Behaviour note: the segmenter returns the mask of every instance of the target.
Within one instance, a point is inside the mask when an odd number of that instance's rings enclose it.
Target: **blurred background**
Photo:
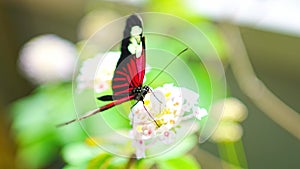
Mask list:
[[[63,168],[84,168],[94,156],[84,155],[85,149],[86,136],[78,125],[57,131],[53,126],[63,117],[73,117],[72,92],[71,84],[72,72],[77,53],[85,40],[102,26],[120,17],[137,12],[161,12],[178,16],[192,23],[205,33],[215,47],[224,66],[226,77],[228,98],[223,100],[226,108],[234,122],[235,127],[230,127],[220,130],[220,136],[216,135],[210,140],[187,151],[195,163],[194,168],[244,168],[263,169],[300,168],[300,119],[299,115],[300,107],[300,66],[300,22],[298,21],[300,2],[292,0],[259,1],[255,0],[232,1],[214,0],[209,2],[193,0],[184,1],[150,0],[132,0],[128,1],[114,0],[101,1],[93,0],[55,0],[49,1],[27,0],[20,1],[14,0],[8,1],[0,0],[0,71],[2,79],[0,85],[0,168],[42,168],[46,169]],[[151,168],[171,168],[172,159],[166,163],[159,163]],[[69,112],[69,114],[57,114],[57,112]],[[182,165],[189,164],[186,160]]]

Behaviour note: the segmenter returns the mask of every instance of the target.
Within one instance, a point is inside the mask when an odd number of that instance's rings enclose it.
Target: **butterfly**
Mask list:
[[[139,101],[143,101],[144,97],[149,91],[149,86],[143,86],[143,82],[145,74],[146,59],[145,48],[145,38],[143,35],[143,31],[142,22],[138,15],[132,15],[127,19],[125,29],[123,35],[123,39],[121,43],[121,55],[117,63],[115,71],[113,77],[112,81],[112,85],[113,95],[107,95],[98,97],[99,100],[104,101],[114,101],[100,108],[102,111],[110,108],[114,106],[133,99]]]
[[[143,27],[141,18],[137,14],[133,14],[127,18],[125,28],[123,34],[123,39],[121,43],[121,55],[117,63],[112,80],[112,87],[113,95],[105,95],[97,98],[98,100],[105,101],[113,101],[93,111],[78,118],[59,125],[58,126],[66,125],[76,121],[79,121],[93,115],[111,108],[115,106],[131,100],[135,100],[138,102],[143,101],[147,93],[149,93],[150,87],[146,85],[143,86],[143,82],[145,74],[146,60],[145,42],[145,38],[143,34]],[[182,53],[188,49],[186,48],[177,55],[154,79],[156,79],[168,65],[172,62]],[[149,115],[157,125],[158,125],[154,119],[148,111],[147,111]]]

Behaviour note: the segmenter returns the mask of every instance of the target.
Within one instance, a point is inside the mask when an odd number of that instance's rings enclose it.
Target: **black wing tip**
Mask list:
[[[127,22],[129,20],[133,20],[140,23],[141,26],[142,24],[142,20],[141,16],[137,13],[136,13],[129,15],[129,17],[127,18]]]
[[[134,14],[130,15],[127,19],[127,22],[128,26],[135,26],[136,25],[142,27],[142,19],[140,15],[136,14]]]
[[[126,21],[126,25],[124,31],[124,38],[126,38],[130,37],[130,32],[131,28],[135,26],[139,26],[139,27],[143,28],[143,25],[141,17],[137,14],[133,14],[129,16]]]
[[[105,101],[113,101],[112,95],[103,95],[105,96],[101,96],[97,98],[98,100]]]

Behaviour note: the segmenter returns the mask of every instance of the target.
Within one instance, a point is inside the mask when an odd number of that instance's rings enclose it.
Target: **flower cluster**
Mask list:
[[[144,102],[139,102],[133,107],[129,116],[132,126],[132,130],[130,131],[130,135],[133,140],[133,145],[136,149],[136,154],[137,158],[144,158],[146,155],[146,149],[154,145],[157,140],[165,144],[169,144],[173,143],[176,139],[176,134],[177,129],[184,125],[185,125],[185,121],[192,119],[195,117],[200,120],[203,117],[207,115],[207,111],[205,109],[201,109],[198,104],[199,95],[192,91],[181,87],[177,87],[172,84],[166,84],[162,87],[159,87],[154,90],[145,96]]]
[[[99,54],[94,57],[89,59],[84,62],[80,70],[80,74],[77,78],[77,91],[81,91],[88,88],[93,89],[97,93],[103,92],[104,91],[110,88],[112,79],[113,77],[113,73],[120,55],[120,52],[109,52],[104,56],[103,54]],[[105,66],[108,65],[110,66]]]

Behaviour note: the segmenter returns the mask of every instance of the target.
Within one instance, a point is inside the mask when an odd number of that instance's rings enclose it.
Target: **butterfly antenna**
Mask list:
[[[184,49],[179,53],[175,56],[177,57],[175,57],[161,70],[152,80],[148,85],[149,85],[155,81],[165,70],[169,65],[173,62],[183,53],[189,49],[187,48]]]
[[[157,126],[157,127],[161,127],[160,126],[151,114],[147,109],[145,106],[144,101],[143,102],[143,106],[145,110],[149,116],[155,123]],[[131,109],[135,106],[136,106],[138,102],[136,102],[132,107],[131,105]],[[134,117],[133,119],[133,124],[134,122]]]

